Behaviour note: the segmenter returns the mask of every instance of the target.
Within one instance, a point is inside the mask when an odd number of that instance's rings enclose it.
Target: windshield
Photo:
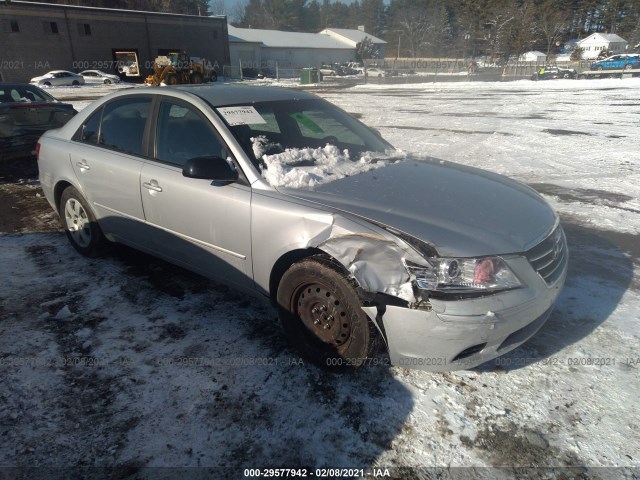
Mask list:
[[[270,155],[292,149],[319,148],[331,145],[341,150],[349,150],[350,155],[355,157],[364,152],[385,152],[393,147],[367,127],[330,103],[319,100],[292,100],[254,103],[249,106],[221,107],[217,109],[244,150],[257,167],[261,166],[260,158],[264,155]],[[261,137],[267,150],[257,152],[251,139]]]
[[[373,131],[340,109],[322,99],[307,100],[292,100],[265,102],[217,108],[218,112],[255,166],[272,186],[309,187],[387,165],[387,160],[396,161],[398,156],[393,147]]]

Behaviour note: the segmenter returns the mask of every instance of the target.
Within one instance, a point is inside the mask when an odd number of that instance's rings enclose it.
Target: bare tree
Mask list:
[[[218,16],[227,15],[226,6],[224,0],[210,0],[209,3],[209,10],[210,14],[214,16]]]
[[[520,6],[512,6],[514,19],[510,24],[510,33],[507,43],[504,47],[505,56],[514,55],[518,56],[532,49],[532,48],[538,37],[539,32],[535,21],[536,7],[532,0],[525,0]]]
[[[403,36],[407,42],[413,58],[418,57],[424,46],[428,44],[428,36],[432,28],[430,24],[429,19],[425,11],[418,8],[406,10],[402,12],[398,20],[398,24],[401,28],[403,32]]]
[[[569,14],[558,8],[558,4],[552,0],[548,0],[540,5],[536,23],[539,31],[547,46],[546,55],[549,56],[553,46],[561,37],[564,32],[569,26]]]

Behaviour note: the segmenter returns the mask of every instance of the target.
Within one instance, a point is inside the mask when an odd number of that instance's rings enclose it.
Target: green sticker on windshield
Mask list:
[[[302,113],[298,112],[300,113],[295,113],[290,115],[290,117],[297,121],[300,124],[305,127],[311,132],[315,134],[320,134],[324,133],[323,129],[319,126],[311,119]]]

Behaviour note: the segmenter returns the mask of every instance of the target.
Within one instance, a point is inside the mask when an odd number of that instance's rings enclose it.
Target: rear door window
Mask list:
[[[150,109],[151,98],[136,97],[113,101],[104,107],[99,137],[99,145],[114,150],[133,155],[143,155],[143,136]]]

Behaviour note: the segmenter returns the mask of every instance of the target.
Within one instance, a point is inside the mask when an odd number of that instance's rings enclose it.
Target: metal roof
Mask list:
[[[238,28],[228,24],[229,42],[242,42],[261,43],[264,47],[277,48],[302,48],[325,49],[353,49],[353,46],[324,34],[296,32],[289,32],[274,30],[254,29]]]
[[[336,34],[356,43],[362,42],[367,37],[371,40],[373,44],[386,44],[387,42],[376,37],[363,31],[359,30],[352,29],[330,28],[326,28],[319,33],[329,35],[332,33]]]

